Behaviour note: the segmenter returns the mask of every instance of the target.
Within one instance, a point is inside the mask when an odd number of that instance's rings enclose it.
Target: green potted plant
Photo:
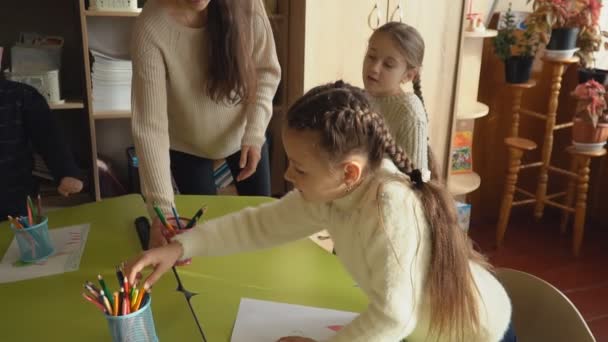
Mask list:
[[[511,9],[510,3],[497,34],[493,41],[495,54],[504,62],[505,68],[505,78],[507,83],[526,83],[530,78],[532,66],[536,52],[541,41],[536,26],[526,23],[526,29],[522,32],[517,29],[514,16]]]
[[[605,144],[608,137],[608,107],[606,97],[606,88],[601,84],[592,79],[586,82],[578,85],[575,89],[572,94],[578,101],[573,123],[573,140],[575,147],[579,149],[590,150],[602,148]]]
[[[527,3],[533,2],[533,11],[530,16],[531,20],[535,23],[537,29],[543,31],[543,35],[551,37],[547,43],[548,56],[558,58],[571,57],[576,50],[577,39],[580,29],[578,14],[587,4],[590,0],[527,0]]]

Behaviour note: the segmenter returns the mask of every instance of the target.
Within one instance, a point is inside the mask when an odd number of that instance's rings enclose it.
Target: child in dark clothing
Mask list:
[[[6,219],[8,215],[26,215],[26,196],[37,194],[37,183],[32,175],[33,165],[33,150],[41,155],[58,185],[58,192],[65,197],[80,192],[83,187],[83,183],[79,178],[81,173],[76,165],[45,99],[35,88],[25,84],[5,80],[0,77],[0,221]]]

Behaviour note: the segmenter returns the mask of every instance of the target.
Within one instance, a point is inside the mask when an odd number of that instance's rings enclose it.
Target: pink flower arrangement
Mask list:
[[[607,96],[605,87],[601,84],[594,80],[590,80],[582,84],[579,84],[575,89],[572,94],[581,101],[582,107],[581,105],[577,111],[576,116],[592,123],[595,128],[600,120],[603,122],[608,122],[608,116],[606,95]]]

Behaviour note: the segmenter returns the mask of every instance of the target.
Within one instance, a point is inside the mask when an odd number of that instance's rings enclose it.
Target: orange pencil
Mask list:
[[[142,289],[139,291],[138,296],[136,302],[134,306],[134,311],[135,311],[139,310],[143,298],[145,294],[148,290],[148,286],[146,285],[144,285]]]
[[[113,295],[113,314],[114,316],[118,316],[118,311],[119,297],[118,292],[114,292]]]

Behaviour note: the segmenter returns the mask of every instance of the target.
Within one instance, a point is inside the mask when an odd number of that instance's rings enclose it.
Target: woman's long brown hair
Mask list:
[[[211,0],[208,6],[207,32],[209,40],[207,44],[208,52],[207,71],[207,92],[214,101],[226,101],[234,103],[251,100],[255,95],[257,80],[255,65],[252,57],[250,35],[252,29],[253,16],[257,15],[253,9],[252,1],[259,0]]]
[[[465,331],[477,330],[479,326],[477,291],[469,264],[470,259],[476,261],[487,268],[484,258],[474,250],[467,235],[458,225],[454,201],[440,182],[433,180],[425,183],[421,181],[420,174],[403,150],[395,144],[381,116],[371,110],[370,104],[363,90],[338,81],[338,82],[314,88],[292,105],[287,115],[287,127],[291,129],[316,131],[320,133],[320,145],[334,162],[339,162],[353,152],[367,153],[370,174],[380,167],[382,159],[386,156],[390,157],[398,168],[412,179],[409,183],[418,193],[430,228],[431,244],[431,258],[426,280],[427,291],[423,291],[430,302],[431,323],[431,334],[435,336],[449,336],[451,341],[463,341]]]

